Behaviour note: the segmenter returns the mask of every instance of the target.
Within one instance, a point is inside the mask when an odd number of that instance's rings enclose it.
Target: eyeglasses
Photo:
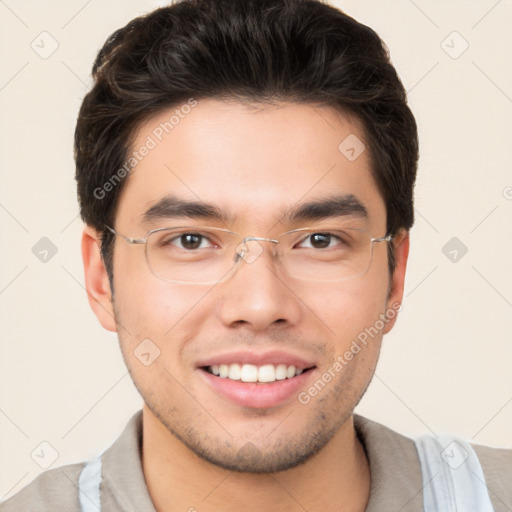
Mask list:
[[[145,244],[145,252],[148,265],[153,274],[162,279],[177,283],[202,284],[214,284],[227,278],[238,266],[242,260],[249,264],[253,263],[265,251],[262,242],[272,243],[273,247],[273,258],[276,262],[276,266],[286,275],[294,278],[315,281],[339,281],[361,276],[366,273],[371,264],[374,242],[390,242],[394,236],[390,235],[380,238],[374,238],[365,230],[350,227],[334,226],[334,229],[316,228],[299,228],[284,233],[275,238],[243,236],[226,229],[215,227],[184,226],[160,228],[149,231],[145,238],[131,238],[116,232],[113,228],[106,226],[113,234],[122,238],[129,244]]]

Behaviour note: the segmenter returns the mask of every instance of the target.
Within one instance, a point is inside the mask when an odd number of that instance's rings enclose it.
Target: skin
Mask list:
[[[305,406],[295,396],[273,408],[242,407],[217,394],[198,374],[198,359],[237,349],[261,351],[277,348],[310,358],[317,363],[302,391],[308,389],[333,363],[335,357],[348,351],[354,338],[402,299],[409,241],[406,231],[396,234],[394,248],[397,264],[394,274],[389,275],[386,243],[375,243],[371,266],[363,276],[340,282],[310,282],[278,276],[268,246],[252,264],[242,263],[233,275],[216,285],[186,285],[167,282],[153,275],[146,264],[144,247],[130,245],[117,236],[113,258],[115,302],[99,250],[98,233],[86,226],[82,243],[86,282],[90,303],[103,327],[118,332],[121,349],[131,375],[145,402],[143,409],[143,467],[150,495],[158,511],[199,510],[364,511],[369,496],[370,478],[368,460],[354,430],[352,413],[374,374],[383,335],[393,327],[396,316]],[[186,224],[223,226],[243,235],[272,236],[301,226],[281,222],[284,211],[308,201],[328,198],[335,192],[355,195],[366,207],[369,218],[353,220],[376,237],[385,236],[386,216],[385,204],[372,177],[368,150],[351,163],[337,148],[350,133],[365,141],[361,123],[328,107],[282,103],[272,106],[258,106],[204,99],[136,166],[120,196],[114,228],[129,237],[144,237],[150,229],[183,223],[170,218],[144,224],[143,213],[165,195],[214,204],[230,217],[228,225],[189,219]],[[150,366],[144,366],[132,353],[142,340],[149,338],[162,352]],[[133,148],[139,148],[157,125],[169,118],[171,110],[155,116],[140,127]]]

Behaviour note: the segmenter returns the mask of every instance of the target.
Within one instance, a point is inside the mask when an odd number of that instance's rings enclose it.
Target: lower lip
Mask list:
[[[286,379],[269,383],[247,383],[226,378],[222,378],[214,375],[202,369],[198,369],[201,375],[212,388],[217,392],[240,406],[256,408],[267,408],[276,406],[288,400],[299,392],[314,371],[314,369],[309,370],[298,375],[290,379]]]

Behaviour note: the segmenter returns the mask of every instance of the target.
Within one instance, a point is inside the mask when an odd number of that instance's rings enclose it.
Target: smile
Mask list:
[[[209,373],[222,378],[249,383],[259,382],[262,383],[269,383],[282,380],[290,379],[300,375],[304,372],[312,368],[300,368],[293,365],[279,364],[267,364],[259,366],[252,364],[245,364],[233,363],[231,364],[218,364],[204,367],[203,369]]]

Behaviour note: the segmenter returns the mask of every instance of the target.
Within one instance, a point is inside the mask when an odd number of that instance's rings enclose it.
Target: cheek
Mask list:
[[[166,347],[171,339],[176,339],[177,335],[188,337],[192,335],[192,331],[201,323],[201,317],[204,313],[202,308],[206,292],[202,288],[175,284],[156,278],[152,275],[137,278],[134,274],[130,279],[119,280],[115,285],[115,310],[117,320],[123,324],[132,343],[147,338],[154,340],[160,347]]]
[[[189,341],[198,337],[201,332],[201,327],[207,320],[204,304],[205,292],[191,287],[179,287],[163,281],[150,283],[130,281],[119,287],[115,308],[116,319],[123,327],[119,332],[120,347],[126,364],[137,387],[144,397],[151,400],[157,389],[174,389],[177,381],[184,382],[187,376],[187,367],[186,348]]]
[[[312,317],[328,338],[334,339],[338,349],[342,349],[366,329],[374,325],[379,317],[385,310],[387,284],[380,284],[364,277],[355,280],[342,282],[338,284],[330,283],[320,286],[316,285],[296,292],[305,305],[305,309],[310,311]]]

